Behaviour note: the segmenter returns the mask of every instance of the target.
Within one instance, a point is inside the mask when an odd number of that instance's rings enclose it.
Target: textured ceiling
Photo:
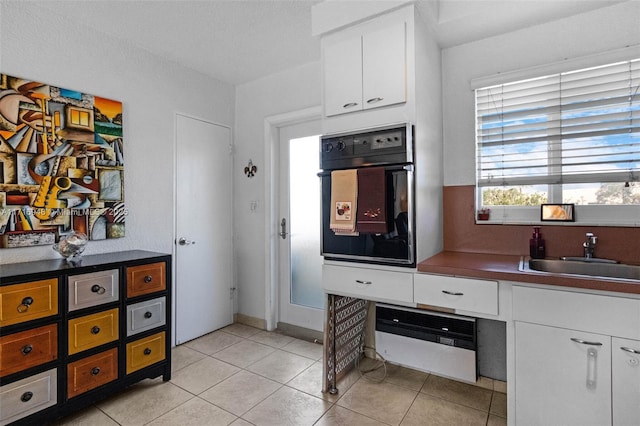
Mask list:
[[[239,84],[320,59],[319,38],[311,36],[311,8],[318,0],[206,0],[192,1],[122,0],[116,1],[96,0],[50,1],[33,2],[56,13],[66,16],[111,36],[123,39],[157,55],[231,84]],[[448,47],[610,5],[621,1],[614,0],[418,0],[417,4],[434,30],[441,46]],[[369,2],[374,0],[331,0]]]

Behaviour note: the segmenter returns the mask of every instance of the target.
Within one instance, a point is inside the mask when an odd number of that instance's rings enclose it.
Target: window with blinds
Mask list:
[[[640,204],[640,95],[640,59],[476,89],[477,181],[479,205],[531,205],[543,203],[608,204]]]

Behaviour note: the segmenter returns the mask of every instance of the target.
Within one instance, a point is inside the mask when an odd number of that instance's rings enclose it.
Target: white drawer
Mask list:
[[[413,303],[413,273],[353,267],[347,267],[332,265],[323,265],[323,287],[326,293],[348,296],[369,300],[380,301]]]
[[[584,293],[536,288],[513,285],[513,319],[515,320],[602,334],[633,339],[640,339],[640,300]]]
[[[68,310],[72,311],[88,307],[99,305],[119,300],[119,280],[118,269],[110,270],[71,276],[68,277]]]
[[[127,337],[165,324],[166,320],[166,301],[165,297],[160,297],[158,298],[130,305],[127,306]]]
[[[57,403],[57,369],[52,369],[26,378],[1,387],[0,390],[0,425],[5,425],[54,405]]]
[[[494,315],[498,315],[498,285],[497,281],[484,280],[427,274],[414,274],[414,299],[415,303],[435,306]]]

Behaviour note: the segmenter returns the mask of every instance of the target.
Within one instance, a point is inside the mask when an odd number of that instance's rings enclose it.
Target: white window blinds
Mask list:
[[[483,88],[476,90],[477,146],[477,186],[505,186],[605,182],[627,182],[640,180],[640,59]]]

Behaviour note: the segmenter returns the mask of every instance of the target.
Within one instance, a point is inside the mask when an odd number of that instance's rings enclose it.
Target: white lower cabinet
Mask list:
[[[640,424],[640,341],[627,339],[623,339],[614,337],[612,340],[612,389],[613,425],[636,425]]]
[[[515,323],[516,390],[516,425],[590,425],[599,426],[611,424],[611,338],[607,336],[521,322]]]

